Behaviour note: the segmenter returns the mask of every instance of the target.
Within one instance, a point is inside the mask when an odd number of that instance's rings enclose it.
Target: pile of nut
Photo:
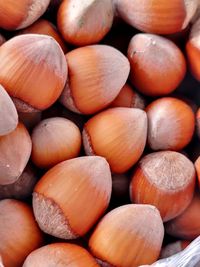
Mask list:
[[[194,0],[18,0],[1,0],[0,6],[0,267],[93,267],[97,266],[110,267],[136,267],[142,265],[149,265],[161,258],[165,258],[183,250],[200,234],[200,193],[199,189],[200,169],[200,0]]]

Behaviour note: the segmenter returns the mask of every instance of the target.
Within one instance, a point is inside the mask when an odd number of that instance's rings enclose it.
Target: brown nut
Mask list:
[[[64,0],[61,4],[58,12],[57,19],[58,27],[64,39],[69,43],[79,46],[81,46],[98,43],[109,31],[112,25],[114,16],[114,9],[113,5],[112,0],[81,0]]]
[[[61,96],[61,103],[69,109],[75,112],[85,114],[93,114],[108,106],[116,97],[126,82],[130,71],[130,65],[127,58],[119,51],[112,47],[105,45],[92,45],[75,49],[67,54],[66,56],[69,68],[69,80]]]
[[[104,261],[106,265],[102,265],[110,267],[114,266],[119,267],[138,267],[139,265],[152,263],[158,259],[164,235],[164,227],[158,210],[154,207],[150,205],[141,205],[129,204],[117,208],[106,214],[97,225],[89,240],[89,247],[93,255],[97,258]]]
[[[146,114],[143,110],[139,109],[129,108],[111,108],[96,115],[87,121],[84,127],[83,134],[83,142],[85,151],[87,155],[97,155],[105,157],[109,163],[112,171],[115,173],[124,173],[129,169],[138,161],[142,154],[146,143],[147,131],[147,118]]]
[[[24,28],[30,25],[38,19],[46,10],[50,2],[50,0],[22,0],[18,1],[12,0],[8,0],[4,1],[1,1],[0,4],[0,28],[3,28],[8,30],[12,30]]]
[[[188,207],[177,217],[170,221],[165,225],[166,232],[171,235],[182,239],[192,240],[199,236],[200,234],[200,212],[199,214],[200,206],[200,197],[199,193],[196,193],[192,201]]]
[[[200,32],[199,34],[200,28],[200,17],[194,24],[191,29],[189,39],[186,44],[186,52],[189,65],[191,72],[195,78],[199,81],[200,81],[200,66],[199,62],[200,58]]]
[[[41,229],[46,233],[64,239],[74,239],[87,233],[105,211],[108,206],[110,200],[112,183],[109,165],[103,157],[81,157],[69,160],[68,160],[58,164],[48,171],[39,181],[34,190],[33,199],[33,208],[36,219]]]
[[[28,132],[22,123],[19,123],[17,127],[14,131],[7,135],[3,136],[0,137],[0,170],[1,168],[0,177],[0,185],[4,185],[11,184],[17,181],[26,166],[31,154],[32,144],[30,136]]]
[[[131,86],[127,84],[125,84],[118,95],[115,99],[111,104],[110,107],[122,107],[135,108],[144,109],[146,104],[145,101],[145,100],[139,93],[134,90],[133,90]]]
[[[2,45],[0,51],[0,82],[9,94],[11,96],[18,99],[36,109],[42,110],[47,108],[53,104],[61,94],[67,79],[67,64],[62,50],[57,42],[53,38],[46,35],[32,34],[27,34],[14,37]]]
[[[78,156],[81,148],[81,135],[80,131],[76,125],[71,121],[64,118],[59,117],[50,118],[42,121],[33,129],[32,136],[32,145],[33,143],[32,152],[32,159],[33,163],[39,167],[44,168],[48,168],[53,166],[62,161],[69,159],[74,158]]]
[[[94,258],[91,256],[87,250],[79,246],[73,244],[63,243],[53,243],[55,244],[50,244],[40,248],[32,252],[26,259],[23,265],[23,267],[45,267],[49,266],[49,267],[53,266],[60,267],[73,267],[77,266],[88,267],[97,267],[99,266],[96,262]]]
[[[174,33],[179,32],[183,29],[185,29],[193,17],[197,9],[198,5],[198,0],[175,0],[171,1],[161,0],[136,0],[132,1],[126,0],[116,0],[116,7],[119,14],[126,22],[140,30],[146,32],[154,33],[159,34],[170,34]]]
[[[148,143],[151,149],[156,150],[174,150],[178,151],[182,149],[189,144],[192,139],[194,133],[195,127],[195,117],[193,112],[190,106],[181,100],[175,98],[169,97],[165,97],[156,100],[151,103],[146,109],[148,120]]]
[[[24,261],[29,254],[34,250],[41,246],[43,242],[43,237],[35,221],[31,208],[26,204],[22,202],[15,200],[8,199],[0,201],[0,241],[0,256],[1,254],[3,264],[7,267],[21,267]]]
[[[157,35],[140,33],[135,35],[131,40],[129,44],[128,51],[128,56],[131,66],[131,71],[130,78],[133,85],[142,93],[146,95],[153,96],[159,96],[166,95],[172,92],[176,89],[183,79],[185,75],[186,71],[186,62],[183,54],[179,48],[171,41],[166,38]]]
[[[195,174],[195,169],[193,163],[181,153],[170,151],[164,151],[148,154],[140,160],[136,169],[134,172],[130,186],[130,197],[133,203],[144,204],[150,204],[156,206],[160,213],[163,221],[168,221],[180,215],[189,205],[192,199],[194,191],[196,175]]]

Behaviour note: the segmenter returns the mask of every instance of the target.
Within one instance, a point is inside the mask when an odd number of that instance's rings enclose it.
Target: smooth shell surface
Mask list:
[[[146,143],[147,129],[147,118],[146,114],[143,110],[139,109],[129,108],[112,108],[107,110],[100,113],[88,120],[84,127],[83,134],[83,142],[85,151],[87,155],[97,155],[105,157],[109,163],[112,171],[116,173],[122,173],[126,171],[134,165],[138,160],[142,154]]]
[[[34,219],[33,213],[31,208],[26,204],[20,201],[9,199],[0,201],[0,248],[0,254],[2,258],[3,264],[5,264],[5,267],[21,267],[26,257],[33,251],[42,245],[43,241],[43,237]]]
[[[129,44],[128,51],[128,56],[131,66],[131,71],[130,78],[133,85],[142,93],[146,95],[153,96],[159,96],[166,95],[172,92],[176,89],[183,79],[185,75],[186,71],[186,62],[183,54],[179,48],[171,41],[166,38],[157,35],[140,33],[135,35],[131,40]]]
[[[67,69],[67,65],[64,54],[59,45],[52,37],[46,35],[32,34],[28,34],[24,35],[20,35],[11,39],[2,45],[0,51],[0,82],[4,87],[10,96],[17,98],[34,108],[42,110],[47,108],[55,102],[60,95],[64,87],[67,77],[68,70]]]
[[[144,109],[145,107],[145,99],[129,85],[127,84],[125,84],[118,95],[115,99],[111,104],[110,107],[122,107],[135,108]]]
[[[48,267],[46,266],[53,267],[53,266],[60,267],[73,267],[77,266],[84,267],[97,267],[99,266],[96,262],[94,258],[88,253],[86,249],[83,248],[73,244],[61,243],[55,243],[40,248],[31,253],[24,262],[23,267]]]
[[[171,235],[182,239],[191,240],[191,241],[200,235],[200,212],[199,214],[200,206],[200,197],[199,193],[196,193],[193,199],[188,207],[179,216],[167,223],[165,228],[167,233]]]
[[[129,204],[117,208],[106,214],[99,223],[92,234],[89,241],[89,248],[94,256],[110,264],[107,266],[125,267],[129,267],[131,266],[136,267],[143,264],[151,264],[158,258],[163,240],[164,232],[163,224],[159,213],[157,209],[150,205],[141,205]]]
[[[61,103],[74,112],[86,114],[92,114],[108,106],[116,97],[126,82],[130,69],[130,65],[127,58],[115,48],[105,45],[92,45],[75,49],[67,54],[66,57],[69,68],[69,80],[61,96]]]
[[[38,166],[42,168],[48,168],[55,165],[60,162],[69,159],[74,158],[78,156],[81,148],[81,135],[80,131],[76,125],[72,122],[64,118],[59,117],[49,118],[50,119],[43,120],[33,129],[32,136],[32,141],[33,145],[32,152],[32,159],[34,163]]]
[[[161,0],[136,0],[132,1],[128,0],[116,0],[116,4],[117,10],[119,14],[126,22],[140,30],[146,32],[154,33],[159,34],[170,34],[178,32],[187,27],[191,19],[194,15],[197,9],[198,5],[198,0],[175,0],[171,1]]]
[[[195,128],[195,117],[193,112],[190,106],[184,102],[178,99],[170,97],[166,97],[155,100],[151,103],[146,109],[148,120],[148,143],[151,149],[156,150],[174,150],[178,151],[184,148],[191,140],[193,136]]]
[[[108,164],[103,157],[81,157],[65,161],[58,164],[47,172],[39,181],[35,188],[33,196],[33,208],[36,219],[41,229],[45,232],[54,236],[65,239],[73,239],[83,235],[91,228],[102,215],[108,206],[110,200],[112,183],[110,169]]]
[[[189,65],[191,71],[194,77],[199,81],[200,81],[200,63],[199,65],[200,55],[200,19],[198,19],[192,26],[190,34],[189,39],[186,44],[186,52]]]
[[[8,0],[4,1],[1,1],[0,6],[0,15],[1,13],[0,22],[0,27],[8,30],[12,30],[24,28],[28,26],[38,19],[46,10],[50,2],[50,0],[22,0],[18,1],[12,0]]]
[[[108,33],[112,25],[114,14],[114,10],[112,0],[76,0],[64,0],[59,9],[57,17],[58,27],[62,35],[67,42],[79,46],[87,45],[97,43]]]
[[[0,185],[4,185],[9,184],[16,182],[22,173],[30,157],[32,146],[32,144],[30,136],[23,124],[19,123],[17,127],[14,131],[7,135],[0,137],[0,167],[1,171],[0,176]]]
[[[130,186],[130,196],[133,203],[144,204],[150,204],[156,206],[160,212],[164,222],[167,221],[181,214],[189,205],[192,199],[194,191],[196,177],[193,163],[181,153],[170,151],[163,151],[149,154],[142,158],[139,162],[137,167],[134,172]]]

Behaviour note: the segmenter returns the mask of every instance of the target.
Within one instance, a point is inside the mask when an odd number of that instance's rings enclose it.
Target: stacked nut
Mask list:
[[[200,235],[200,194],[198,181],[200,182],[200,94],[198,90],[200,79],[200,5],[198,0],[142,0],[65,0],[61,1],[49,0],[0,1],[0,221],[0,266],[7,267],[72,267],[76,266],[85,267],[133,267],[152,264],[160,258],[168,257],[182,250],[194,239]]]

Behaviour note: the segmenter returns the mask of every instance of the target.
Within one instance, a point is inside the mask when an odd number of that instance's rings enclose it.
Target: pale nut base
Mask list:
[[[33,193],[33,209],[36,220],[38,224],[42,231],[50,235],[63,239],[74,239],[79,237],[71,228],[66,217],[63,213],[60,207],[52,200],[38,193]]]
[[[61,95],[59,101],[60,99],[60,102],[63,106],[76,113],[81,114],[81,113],[76,106],[74,101],[69,85],[69,83],[68,80],[63,91]]]
[[[89,156],[94,156],[95,154],[93,149],[92,146],[91,142],[90,137],[86,129],[83,129],[82,138],[83,139],[83,143],[86,155]]]
[[[37,113],[41,111],[37,109],[28,104],[17,98],[13,97],[12,98],[12,99],[15,105],[18,112],[32,113],[34,112],[36,113],[37,111]]]

